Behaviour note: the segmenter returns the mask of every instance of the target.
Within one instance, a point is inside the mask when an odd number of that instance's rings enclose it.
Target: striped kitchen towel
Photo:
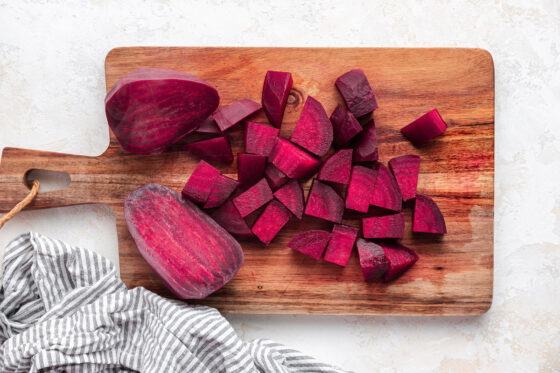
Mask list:
[[[9,243],[4,256],[2,285],[0,292],[0,372],[131,372],[343,372],[338,369],[319,362],[294,350],[268,340],[256,340],[248,343],[240,340],[229,323],[215,309],[163,298],[143,288],[128,290],[118,276],[115,267],[105,258],[89,250],[73,247],[36,233],[26,233]]]

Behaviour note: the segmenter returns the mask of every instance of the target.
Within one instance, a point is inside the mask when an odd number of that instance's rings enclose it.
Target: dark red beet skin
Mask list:
[[[264,173],[266,165],[266,156],[257,155],[251,154],[245,154],[241,153],[237,155],[238,171],[238,180],[242,188],[247,188],[253,185],[264,177]]]
[[[358,165],[354,165],[353,167],[346,198],[346,208],[360,212],[367,213],[369,208],[372,191],[374,190],[377,176],[377,172],[370,168]]]
[[[212,117],[209,117],[203,121],[200,125],[195,132],[199,133],[208,134],[220,134],[221,132],[217,125],[213,119]]]
[[[329,242],[324,256],[324,260],[341,266],[346,266],[350,257],[356,239],[359,231],[359,228],[342,225],[335,225],[333,227]]]
[[[243,218],[267,203],[273,199],[273,195],[271,190],[265,178],[263,178],[249,189],[233,199],[233,203],[240,213]]]
[[[419,232],[441,234],[446,234],[447,232],[444,218],[437,204],[428,196],[417,194],[416,197],[413,218],[413,232]]]
[[[372,282],[386,274],[389,268],[389,264],[384,251],[381,245],[359,238],[357,240],[357,246],[361,268],[366,282]]]
[[[344,210],[344,201],[333,188],[317,180],[314,180],[310,191],[305,209],[305,214],[311,216],[312,216],[336,223],[341,223]]]
[[[415,155],[406,155],[394,158],[389,161],[389,166],[394,176],[397,183],[403,199],[403,201],[407,201],[416,197],[416,193],[418,180],[420,161],[420,157]]]
[[[274,197],[277,199],[295,215],[298,219],[302,219],[304,207],[304,197],[303,190],[301,186],[297,180],[290,180],[274,193]]]
[[[353,149],[341,149],[328,158],[323,164],[318,175],[318,179],[322,181],[333,182],[343,184],[348,184],[350,179],[352,164],[352,157]]]
[[[384,242],[380,244],[382,247],[389,265],[389,267],[384,277],[384,281],[390,281],[395,279],[402,275],[406,271],[419,259],[418,255],[411,249],[397,243],[389,242]]]
[[[211,217],[226,230],[236,237],[240,239],[249,239],[254,237],[251,230],[245,221],[241,216],[231,200],[225,203],[220,207],[216,210],[211,213]]]
[[[287,101],[293,82],[291,73],[287,72],[271,71],[267,71],[263,85],[262,98],[262,106],[264,111],[270,122],[277,127],[281,126],[282,121]]]
[[[157,154],[162,152],[185,135],[197,129],[202,122],[216,109],[219,103],[219,96],[216,90],[201,79],[192,75],[176,71],[150,68],[143,68],[135,70],[119,79],[107,94],[105,98],[105,110],[108,123],[118,141],[124,150],[132,153],[143,154]]]
[[[225,176],[220,174],[220,176],[214,179],[213,185],[211,191],[205,204],[204,205],[205,209],[218,207],[224,203],[231,195],[235,190],[239,184],[238,181]]]
[[[372,112],[378,107],[375,96],[367,79],[362,69],[354,69],[337,78],[335,85],[344,99],[350,112],[356,117],[360,117]]]
[[[245,152],[247,153],[268,156],[274,147],[278,138],[279,130],[275,128],[262,124],[251,122],[246,122],[245,137]]]
[[[308,96],[298,121],[290,139],[294,143],[299,145],[310,152],[320,157],[324,156],[331,146],[333,139],[333,130],[332,125],[321,103],[312,97]]]
[[[323,252],[329,241],[330,237],[330,233],[325,231],[319,230],[312,230],[303,232],[293,237],[287,245],[288,247],[312,258],[318,260],[321,258]]]
[[[222,176],[219,170],[218,170],[206,162],[201,160],[190,176],[182,191],[183,197],[187,198],[194,202],[202,204],[207,202],[212,191],[215,181]]]
[[[230,143],[226,135],[214,138],[205,140],[187,144],[184,147],[184,149],[204,160],[221,163],[229,163],[233,162],[233,155]]]
[[[224,229],[191,202],[182,198],[180,194],[169,188],[155,184],[146,184],[131,193],[125,200],[124,213],[127,226],[142,256],[175,295],[184,299],[202,299],[219,289],[229,281],[237,272],[244,260],[243,252],[238,242]]]
[[[218,126],[222,132],[230,128],[261,109],[261,105],[251,100],[245,99],[237,101],[232,104],[222,108],[213,115],[213,118]]]
[[[370,204],[379,207],[398,212],[402,210],[402,198],[397,184],[392,174],[386,166],[378,162],[373,168],[377,168],[377,176],[374,190],[371,195]]]
[[[362,131],[362,127],[356,118],[342,105],[338,105],[331,115],[330,119],[333,127],[334,145],[338,147],[346,145],[349,141]]]
[[[363,231],[363,236],[366,238],[402,238],[404,234],[404,213],[399,213],[385,216],[375,216],[362,219]]]
[[[446,130],[447,126],[441,117],[437,109],[433,109],[401,129],[401,132],[412,142],[417,145],[420,145],[425,143],[431,139],[440,135]]]
[[[263,243],[268,246],[289,220],[291,216],[290,212],[279,202],[273,199],[266,207],[256,221],[252,228],[252,231],[257,238]]]
[[[378,161],[378,148],[376,134],[375,124],[372,118],[364,125],[363,131],[354,139],[354,162],[361,162]]]
[[[319,168],[321,164],[321,161],[296,145],[285,139],[279,138],[274,148],[269,157],[269,161],[290,178],[297,179],[303,179],[308,178],[314,174]]]
[[[269,163],[265,169],[265,175],[268,182],[272,190],[276,190],[286,183],[286,182],[290,180],[286,175],[272,164]]]

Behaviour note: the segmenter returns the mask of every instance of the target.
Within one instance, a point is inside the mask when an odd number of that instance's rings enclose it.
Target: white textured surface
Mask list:
[[[356,372],[384,371],[503,372],[560,371],[560,96],[560,4],[559,0],[477,1],[298,1],[268,2],[246,1],[180,1],[172,2],[92,1],[88,2],[44,1],[0,1],[0,147],[12,146],[91,155],[101,154],[109,142],[103,110],[104,85],[103,64],[106,53],[113,47],[140,45],[213,46],[453,46],[486,48],[493,54],[496,71],[496,171],[495,280],[494,305],[483,317],[453,318],[273,316],[228,316],[244,338],[269,337]],[[115,221],[108,207],[88,206],[24,213],[0,231],[0,247],[17,234],[30,229],[86,247],[97,248],[116,262],[117,258]]]

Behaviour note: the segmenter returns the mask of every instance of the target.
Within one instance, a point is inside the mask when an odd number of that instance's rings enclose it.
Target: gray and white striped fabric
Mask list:
[[[18,237],[9,244],[4,255],[2,286],[0,292],[0,372],[121,372],[125,371],[160,372],[343,372],[338,369],[319,362],[312,358],[268,340],[256,340],[247,344],[240,340],[229,323],[213,308],[189,305],[183,302],[165,299],[143,288],[127,289],[118,276],[114,266],[106,259],[91,251],[70,246],[36,233],[28,233]]]

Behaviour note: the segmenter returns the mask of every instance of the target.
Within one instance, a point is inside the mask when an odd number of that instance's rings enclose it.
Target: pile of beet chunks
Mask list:
[[[356,68],[340,76],[334,83],[347,105],[338,105],[329,118],[320,101],[308,96],[290,139],[278,137],[293,80],[290,72],[267,71],[262,94],[262,105],[250,100],[244,99],[222,108],[200,126],[197,132],[219,135],[213,138],[186,145],[186,149],[202,159],[191,175],[182,192],[183,196],[211,211],[213,219],[239,239],[250,239],[255,237],[265,245],[269,244],[292,217],[300,219],[305,215],[333,222],[332,231],[314,230],[303,232],[292,238],[287,246],[316,260],[321,259],[345,267],[356,245],[365,281],[370,282],[380,278],[387,281],[397,278],[418,260],[418,255],[411,249],[397,242],[404,234],[405,221],[402,203],[414,199],[412,231],[436,234],[446,234],[445,221],[437,205],[430,197],[417,193],[420,157],[413,155],[405,155],[391,159],[386,166],[378,161],[378,147],[373,112],[378,106],[375,96],[363,71]],[[402,133],[415,144],[419,145],[443,133],[447,126],[435,108],[403,128]],[[245,153],[237,155],[238,179],[233,180],[205,161],[232,163],[233,156],[226,130],[241,123],[245,125]],[[359,238],[360,228],[341,224],[346,209],[362,214],[362,238]],[[252,122],[247,119],[262,108],[272,125]],[[300,181],[316,175],[306,201]],[[337,185],[347,185],[345,199],[339,194]],[[377,211],[383,211],[383,215],[367,216],[371,206]],[[332,147],[336,150],[322,161]]]

